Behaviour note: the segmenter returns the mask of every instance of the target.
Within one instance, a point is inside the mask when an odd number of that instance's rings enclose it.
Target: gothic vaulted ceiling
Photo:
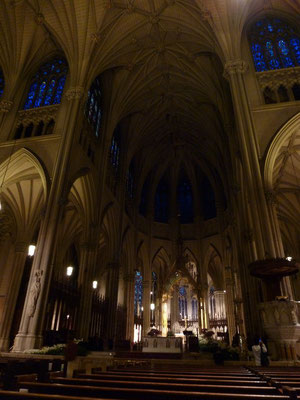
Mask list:
[[[224,182],[228,167],[229,151],[228,144],[231,138],[233,115],[229,86],[223,75],[225,61],[241,58],[241,40],[246,22],[267,7],[273,6],[271,0],[64,0],[2,0],[0,4],[0,63],[6,77],[7,84],[13,96],[13,82],[19,78],[28,79],[33,69],[47,57],[61,51],[69,62],[71,86],[83,86],[87,90],[93,79],[100,74],[108,80],[104,83],[107,107],[110,116],[106,134],[111,135],[118,122],[126,121],[128,164],[133,157],[138,155],[143,175],[163,161],[162,169],[182,161],[198,163],[208,175],[216,171]],[[282,3],[292,11],[299,11],[298,0],[286,0],[275,4],[280,8]]]

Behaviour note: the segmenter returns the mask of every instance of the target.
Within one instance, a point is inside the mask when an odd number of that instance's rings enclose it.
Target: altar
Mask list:
[[[182,351],[182,338],[180,337],[159,337],[161,336],[153,337],[149,336],[143,338],[143,346],[142,351],[144,352],[155,353],[181,353]]]

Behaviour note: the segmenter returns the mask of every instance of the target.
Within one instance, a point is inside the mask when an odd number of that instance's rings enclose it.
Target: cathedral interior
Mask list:
[[[0,8],[0,350],[18,352],[65,341],[69,335],[86,340],[101,338],[105,346],[117,348],[126,342],[139,343],[154,327],[163,335],[181,336],[186,329],[197,335],[211,329],[217,340],[231,342],[236,333],[246,340],[257,334],[268,336],[276,358],[297,359],[300,354],[300,181],[300,0],[1,0]]]

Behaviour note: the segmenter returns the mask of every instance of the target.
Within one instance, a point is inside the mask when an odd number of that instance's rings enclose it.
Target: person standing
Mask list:
[[[269,364],[269,362],[267,356],[267,349],[261,338],[257,337],[254,340],[254,345],[252,346],[252,350],[254,357],[256,366],[268,366]]]

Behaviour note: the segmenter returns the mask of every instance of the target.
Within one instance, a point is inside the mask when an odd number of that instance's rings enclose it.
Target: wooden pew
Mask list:
[[[208,384],[187,384],[177,383],[155,382],[137,382],[124,380],[112,381],[87,379],[55,378],[52,382],[57,384],[78,385],[82,385],[99,387],[113,387],[133,389],[149,389],[173,391],[198,392],[212,392],[216,393],[218,392],[225,393],[258,394],[279,394],[276,388],[265,385],[266,386],[252,386],[216,385],[214,383]]]
[[[117,382],[119,380],[124,380],[138,382],[164,382],[169,383],[192,384],[200,384],[207,383],[219,385],[231,385],[260,386],[267,385],[267,382],[261,379],[249,380],[246,378],[243,380],[231,378],[225,379],[223,377],[219,378],[213,378],[201,377],[200,378],[176,377],[147,376],[147,375],[140,376],[116,374],[103,373],[101,374],[77,374],[73,377],[84,379],[104,380]]]
[[[121,374],[125,376],[147,376],[172,377],[177,377],[184,378],[182,377],[196,378],[194,379],[201,378],[224,379],[228,379],[245,380],[245,378],[248,380],[256,380],[258,379],[257,375],[252,375],[244,374],[236,375],[229,373],[214,374],[206,373],[193,373],[179,372],[175,373],[165,372],[162,373],[158,372],[139,372],[139,373],[123,371],[122,372],[118,371],[118,373],[114,370],[114,374]],[[107,372],[112,374],[112,371]],[[102,373],[96,373],[99,374],[104,374]]]
[[[113,399],[118,399],[169,400],[184,400],[188,399],[207,400],[250,400],[290,400],[290,397],[286,395],[274,394],[252,393],[254,394],[241,394],[239,391],[240,387],[231,390],[226,386],[226,391],[214,392],[215,387],[211,387],[211,391],[190,391],[188,392],[180,390],[169,390],[143,389],[112,387],[102,387],[81,385],[34,383],[22,383],[22,388],[28,388],[31,392],[40,393],[45,393],[62,395],[90,397]]]
[[[3,400],[13,400],[17,399],[34,400],[96,400],[93,398],[81,397],[73,396],[69,396],[48,394],[28,393],[24,393],[12,391],[6,391],[0,390],[0,399]],[[110,399],[98,398],[96,399],[99,400],[108,400]]]

